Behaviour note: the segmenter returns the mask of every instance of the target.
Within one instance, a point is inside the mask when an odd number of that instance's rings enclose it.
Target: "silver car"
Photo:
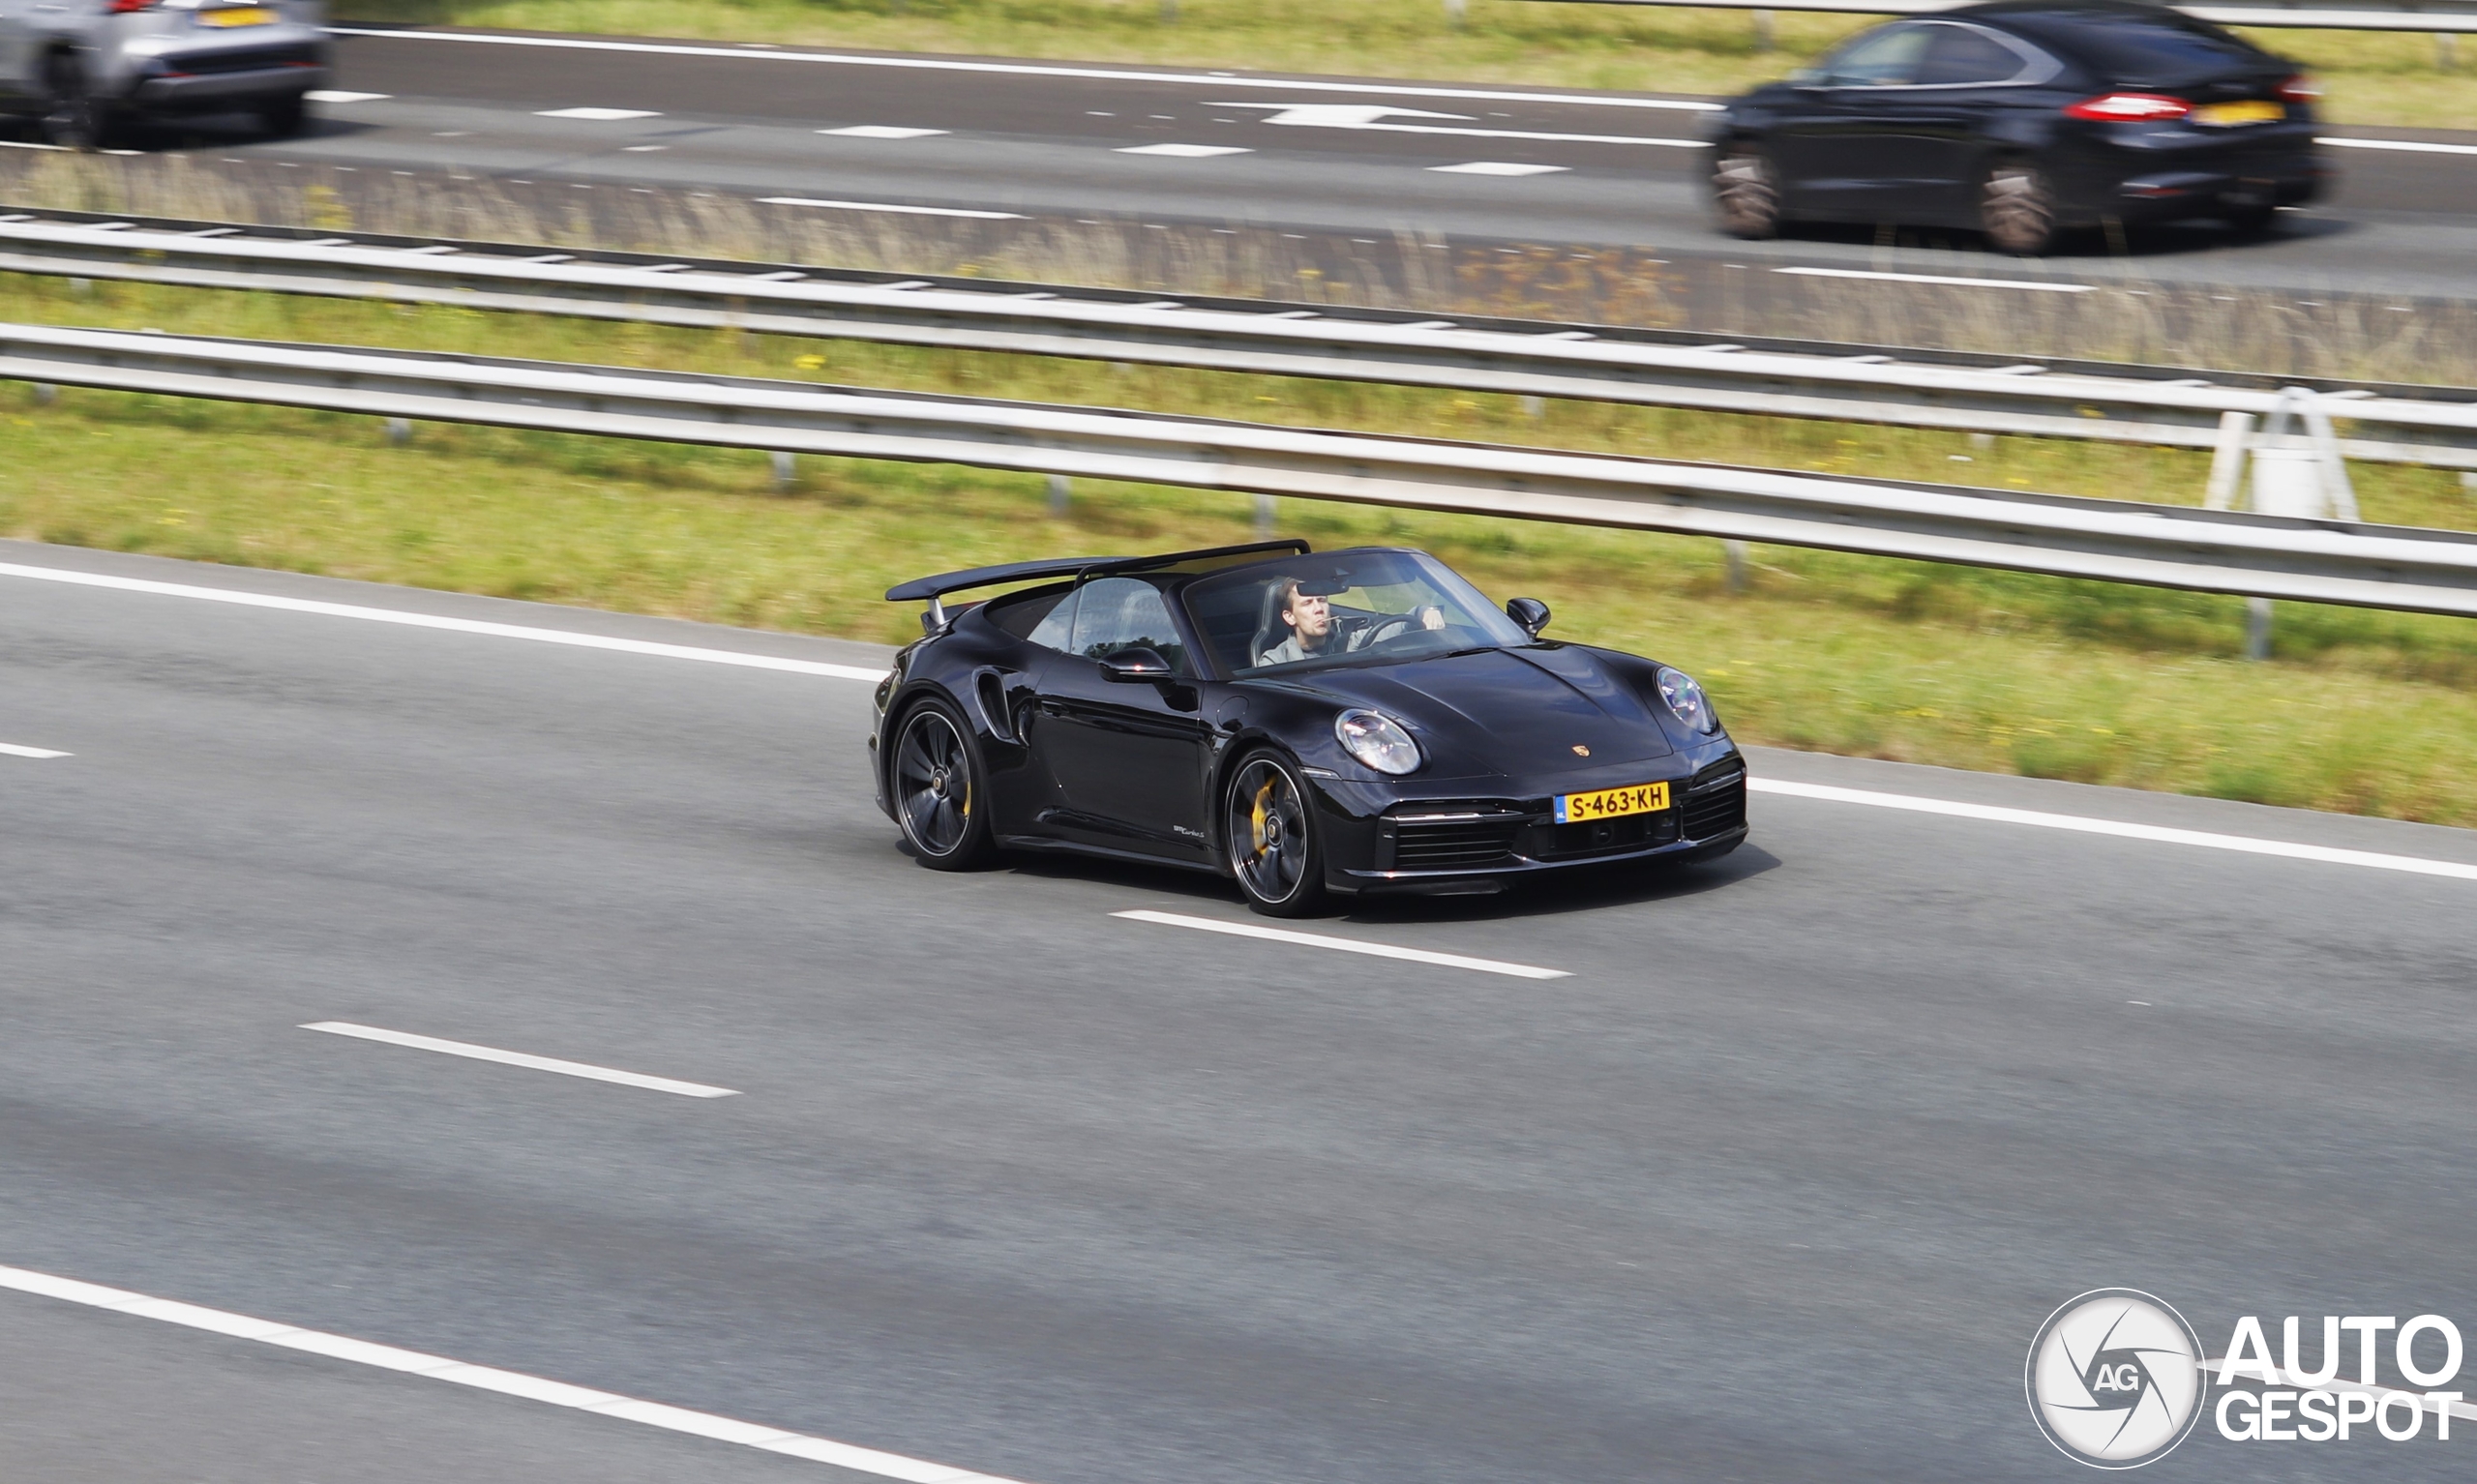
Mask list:
[[[37,119],[49,141],[81,150],[99,147],[125,123],[140,117],[243,111],[255,113],[273,134],[296,134],[306,121],[307,94],[328,82],[332,58],[320,0],[0,0],[0,108]]]

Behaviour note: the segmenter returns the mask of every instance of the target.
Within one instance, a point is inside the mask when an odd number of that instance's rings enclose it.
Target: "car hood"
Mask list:
[[[1664,757],[1675,751],[1637,686],[1599,655],[1559,644],[1515,650],[1482,650],[1393,665],[1325,671],[1290,684],[1338,701],[1379,709],[1409,724],[1429,753],[1431,776],[1463,776],[1478,773],[1534,774]]]

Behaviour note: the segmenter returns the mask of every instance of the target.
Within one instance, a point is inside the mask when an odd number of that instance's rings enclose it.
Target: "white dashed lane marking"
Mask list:
[[[1273,928],[1253,923],[1238,922],[1145,909],[1119,911],[1111,915],[1121,919],[1427,965],[1531,979],[1552,979],[1571,976],[1568,971]]]
[[[903,140],[947,134],[949,131],[937,129],[873,125],[859,125],[816,131],[819,134],[838,136],[888,140]]]
[[[1025,220],[1022,214],[990,210],[934,207],[788,196],[759,198],[761,204],[822,209],[874,212],[993,221]]]
[[[736,1090],[588,1064],[341,1022],[322,1022],[303,1024],[298,1028],[440,1054],[696,1098],[717,1098],[740,1095]]]
[[[1202,159],[1254,152],[1244,147],[1175,143],[1159,143],[1148,145],[1117,148],[1114,152],[1124,154],[1189,159]]]
[[[915,1484],[1014,1484],[1000,1477],[731,1418],[637,1399],[542,1378],[92,1284],[21,1268],[0,1266],[0,1288],[348,1362],[766,1451]]]
[[[74,756],[70,753],[14,744],[0,744],[0,756],[38,759],[58,758]]]
[[[1567,171],[1570,167],[1551,164],[1495,162],[1472,162],[1463,163],[1426,167],[1433,172],[1506,177],[1517,177]]]
[[[660,113],[648,110],[584,106],[552,110],[538,110],[536,116],[587,121],[612,122],[659,117]]]
[[[2075,293],[2098,291],[2096,285],[2048,282],[1909,274],[1891,272],[1811,267],[1786,267],[1772,270],[1782,275],[1924,283],[1927,284]]]
[[[391,95],[376,93],[332,90],[313,90],[303,95],[309,102],[327,104],[348,104],[387,100]]]

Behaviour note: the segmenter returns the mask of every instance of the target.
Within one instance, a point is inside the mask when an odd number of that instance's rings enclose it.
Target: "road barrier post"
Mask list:
[[[385,429],[387,439],[391,446],[403,446],[408,442],[411,430],[409,421],[403,418],[391,417],[385,420]]]
[[[794,454],[785,451],[774,451],[771,455],[772,489],[778,493],[787,492],[792,489],[796,476],[796,460]]]
[[[1756,9],[1751,12],[1755,38],[1755,50],[1759,53],[1771,53],[1776,49],[1776,13],[1768,9]]]
[[[1744,593],[1746,589],[1748,580],[1747,568],[1747,548],[1745,542],[1738,540],[1725,540],[1723,544],[1726,565],[1726,588],[1733,593]]]
[[[1276,498],[1272,495],[1260,492],[1254,496],[1254,530],[1258,540],[1269,540],[1273,538],[1277,518]]]
[[[1048,510],[1053,517],[1062,517],[1068,512],[1071,494],[1071,482],[1068,476],[1052,474],[1047,477]]]

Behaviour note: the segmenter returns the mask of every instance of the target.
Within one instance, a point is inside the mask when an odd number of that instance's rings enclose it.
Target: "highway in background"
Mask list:
[[[1301,926],[1323,935],[1563,972],[1543,979],[1244,938],[1116,913],[1255,922],[1212,880],[1062,862],[943,876],[911,865],[870,802],[862,752],[876,647],[13,543],[0,563],[440,618],[440,629],[0,574],[0,779],[11,871],[0,911],[0,1262],[1042,1484],[1500,1484],[1504,1481],[2057,1479],[2073,1472],[2031,1426],[2021,1356],[2048,1311],[2089,1288],[2134,1285],[2179,1304],[2215,1348],[2238,1315],[2473,1313],[2475,880],[1758,793],[1752,844],[1713,868],[1478,901],[1370,907]],[[13,1291],[0,1295],[0,1472],[15,1480],[857,1479],[828,1466]],[[1763,750],[1756,776],[2477,865],[2469,832]],[[2182,1479],[2461,1479],[2455,1442],[2238,1445],[2202,1431],[2166,1467]],[[712,1098],[298,1028],[326,1022],[694,1083]],[[652,643],[792,663],[785,671],[643,652]],[[620,641],[591,650],[477,628],[494,623]]]
[[[1733,244],[1708,223],[1697,123],[1711,101],[1441,83],[1397,83],[700,45],[356,30],[340,39],[341,96],[311,139],[201,149],[202,158],[251,157],[591,186],[710,190],[847,205],[779,206],[784,211],[850,211],[852,205],[1268,226],[1541,243],[1648,245],[1756,262],[2022,276],[2022,264],[1961,246],[1877,248],[1865,232],[1825,232],[1770,244]],[[2104,243],[2038,269],[2104,281],[2120,277],[2283,290],[2462,297],[2477,282],[2477,134],[2333,127],[2343,184],[2335,201],[2285,216],[2276,241],[2235,244],[2214,229],[2150,233],[2131,260],[2108,261]]]

